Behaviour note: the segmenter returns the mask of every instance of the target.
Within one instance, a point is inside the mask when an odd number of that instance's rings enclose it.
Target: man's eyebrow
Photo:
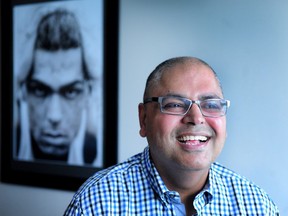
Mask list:
[[[44,83],[36,79],[29,79],[25,82],[30,83],[35,83],[45,85]]]
[[[64,85],[59,88],[63,89],[68,88],[78,85],[82,85],[86,82],[83,80],[79,81],[79,80],[75,81],[74,81],[70,83]]]
[[[40,86],[40,85],[47,88],[50,88],[50,86],[41,81],[35,79],[31,79],[27,81],[27,84],[30,85],[35,86],[36,85]]]
[[[201,100],[214,99],[218,99],[222,98],[215,94],[209,94],[205,95],[200,96],[199,100],[200,99]]]
[[[45,87],[53,89],[52,88],[48,83],[47,85],[45,82],[35,79],[31,79],[27,82],[30,84],[39,85],[41,85]],[[60,86],[61,89],[66,88],[67,88],[80,84],[80,85],[84,83],[86,81],[82,80],[75,80],[75,81],[68,83],[67,83],[64,85]]]
[[[179,97],[186,98],[184,96],[179,94],[173,93],[169,93],[164,96]]]
[[[209,94],[201,95],[199,98],[199,100],[216,99],[220,99],[221,97],[216,94],[213,93]],[[169,93],[164,96],[168,96],[177,97],[186,98],[185,96],[180,94],[174,93]]]

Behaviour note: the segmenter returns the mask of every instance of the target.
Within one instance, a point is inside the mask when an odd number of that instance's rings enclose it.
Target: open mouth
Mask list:
[[[208,141],[209,139],[209,137],[200,135],[195,135],[197,136],[188,135],[190,136],[182,136],[177,138],[178,141],[182,143],[197,143],[201,142],[199,143],[204,143]]]

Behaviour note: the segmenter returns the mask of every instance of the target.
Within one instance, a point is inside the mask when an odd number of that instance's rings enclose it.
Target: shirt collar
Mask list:
[[[152,161],[150,157],[149,148],[150,147],[146,147],[142,155],[142,164],[145,175],[146,176],[148,180],[150,185],[154,191],[160,198],[162,202],[169,203],[172,199],[176,199],[180,200],[180,196],[178,192],[174,191],[169,191],[169,190],[164,183]],[[207,182],[205,186],[201,192],[196,196],[195,200],[198,199],[198,201],[201,206],[205,205],[209,203],[213,197],[213,195],[215,192],[215,185],[217,180],[215,174],[215,172],[212,165],[209,172],[209,177]]]
[[[221,195],[226,189],[221,177],[220,178],[218,170],[217,168],[218,164],[216,163],[212,163],[209,171],[209,175],[208,180],[205,186],[201,192],[196,196],[195,201],[199,203],[197,204],[203,207],[203,206],[209,203],[214,199]],[[198,201],[197,199],[198,197]]]
[[[177,191],[169,191],[169,190],[164,183],[152,161],[150,157],[149,148],[150,147],[146,147],[142,155],[142,165],[144,169],[143,169],[149,183],[153,190],[159,197],[162,202],[167,203],[165,204],[170,203],[171,199],[176,199],[180,200],[180,197]]]
[[[223,180],[223,173],[218,169],[224,169],[221,165],[217,163],[213,163],[211,166],[209,174],[209,181],[210,187],[209,185],[208,192],[212,195],[217,196],[222,194],[223,195],[224,195],[226,190],[227,190],[225,181],[224,183]]]

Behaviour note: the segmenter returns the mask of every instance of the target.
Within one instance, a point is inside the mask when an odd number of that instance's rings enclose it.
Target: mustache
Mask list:
[[[211,136],[215,134],[214,130],[206,125],[201,124],[199,125],[186,125],[182,126],[176,130],[176,134],[196,134],[203,133]]]

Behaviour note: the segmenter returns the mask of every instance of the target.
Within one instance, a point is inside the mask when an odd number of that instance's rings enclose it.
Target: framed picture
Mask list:
[[[118,103],[117,99],[118,87],[118,16],[119,5],[118,1],[90,0],[64,0],[60,1],[38,0],[11,0],[2,2],[1,20],[2,24],[2,48],[1,52],[2,70],[1,86],[2,106],[1,114],[2,134],[1,151],[2,181],[12,183],[22,184],[71,190],[75,190],[92,174],[117,162],[117,117]]]

